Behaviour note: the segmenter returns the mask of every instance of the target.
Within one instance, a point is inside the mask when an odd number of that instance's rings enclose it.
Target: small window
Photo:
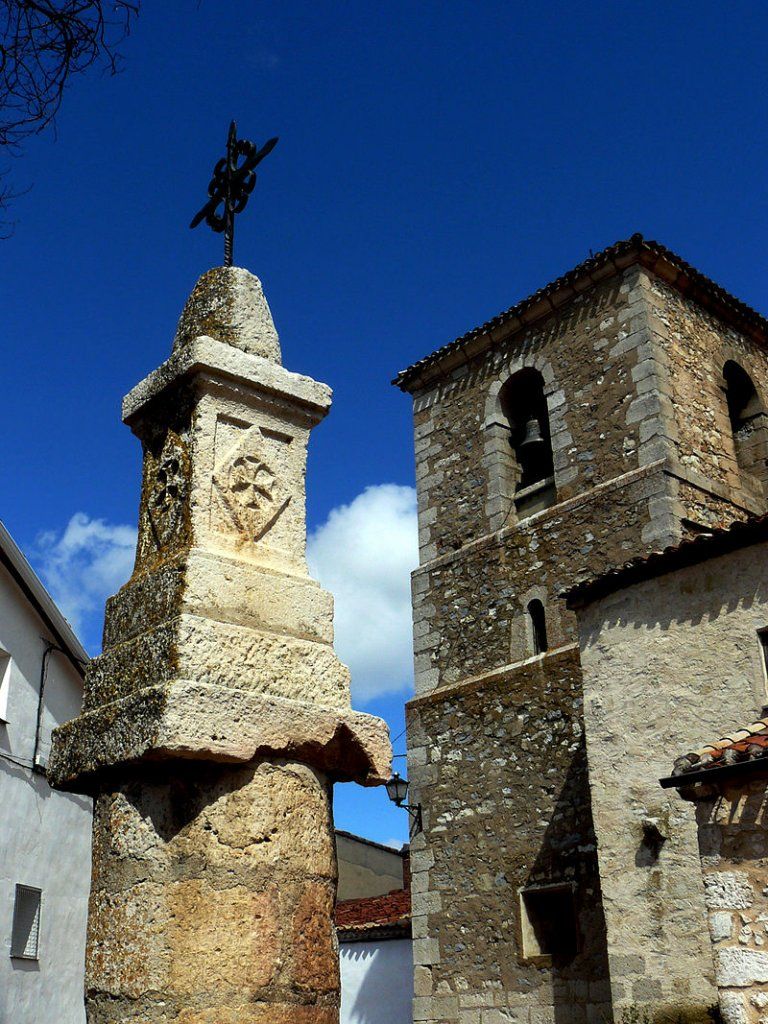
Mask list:
[[[534,599],[529,603],[527,607],[530,623],[533,651],[536,656],[548,650],[548,643],[546,625],[546,619],[544,607],[540,600]]]
[[[8,723],[8,713],[11,670],[11,659],[8,653],[0,648],[0,723]]]
[[[23,885],[16,884],[12,932],[11,951],[11,957],[29,960],[38,960],[41,905],[42,893],[39,889]]]
[[[758,631],[758,638],[761,646],[763,661],[763,665],[765,673],[766,681],[768,681],[768,628],[765,628]]]
[[[521,926],[524,957],[528,959],[547,957],[560,962],[572,959],[578,951],[578,936],[573,889],[572,885],[553,885],[527,889],[521,893]]]

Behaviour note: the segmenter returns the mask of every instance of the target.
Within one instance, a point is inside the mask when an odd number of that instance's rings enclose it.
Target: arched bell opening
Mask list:
[[[517,471],[514,500],[518,516],[528,515],[552,505],[556,500],[553,457],[550,434],[549,416],[542,375],[532,367],[518,372],[506,382],[499,394],[500,407],[509,427],[508,441],[513,453]]]
[[[738,363],[729,359],[723,369],[723,376],[727,406],[737,464],[745,477],[745,483],[765,484],[768,473],[768,417],[751,377]]]

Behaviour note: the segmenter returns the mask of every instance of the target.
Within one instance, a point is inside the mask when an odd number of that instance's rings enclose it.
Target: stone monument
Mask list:
[[[56,732],[48,771],[56,786],[92,793],[95,799],[92,882],[86,973],[88,1024],[332,1024],[338,1020],[339,978],[333,914],[336,880],[332,811],[332,781],[378,785],[389,776],[391,748],[383,721],[351,710],[348,671],[334,654],[332,597],[308,576],[305,557],[305,464],[309,433],[330,408],[330,388],[282,368],[279,341],[260,281],[242,268],[221,267],[201,276],[182,313],[170,358],[125,397],[123,419],[142,442],[144,457],[136,562],[132,577],[107,604],[103,652],[88,667],[83,712]]]

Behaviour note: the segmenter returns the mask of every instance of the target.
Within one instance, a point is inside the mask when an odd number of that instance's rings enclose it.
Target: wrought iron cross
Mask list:
[[[235,216],[243,211],[256,182],[255,166],[269,154],[278,142],[278,137],[270,139],[259,149],[250,141],[237,138],[236,123],[231,121],[227,143],[227,154],[216,163],[208,189],[209,199],[191,221],[190,228],[194,228],[204,219],[215,233],[224,232],[224,266],[232,266]]]

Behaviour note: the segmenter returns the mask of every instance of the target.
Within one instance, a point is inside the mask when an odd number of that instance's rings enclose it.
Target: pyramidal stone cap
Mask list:
[[[207,336],[250,354],[256,355],[281,365],[281,353],[279,339],[260,279],[243,268],[235,267],[217,267],[206,272],[200,277],[182,311],[173,344],[173,354],[177,353],[201,336]]]

